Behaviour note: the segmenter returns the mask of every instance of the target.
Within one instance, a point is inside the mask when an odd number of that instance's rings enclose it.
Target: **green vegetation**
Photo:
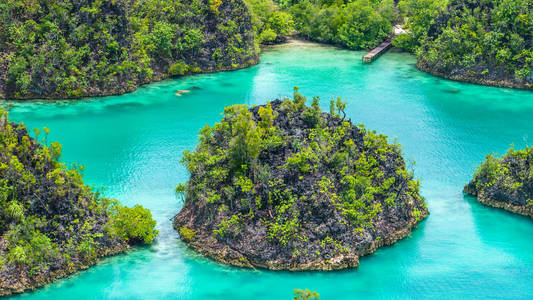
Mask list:
[[[257,60],[249,14],[244,4],[239,0],[226,1],[190,0],[154,0],[148,1],[132,0],[94,1],[9,0],[0,2],[0,97],[11,98],[43,97],[52,98],[76,97],[130,92],[141,84],[167,77],[208,71],[232,69],[251,64]]]
[[[200,132],[200,143],[194,152],[185,151],[183,161],[191,175],[188,185],[179,185],[176,191],[185,194],[184,208],[175,219],[175,228],[180,230],[182,239],[200,248],[210,245],[228,245],[246,257],[250,255],[256,260],[303,263],[312,261],[308,268],[340,268],[355,265],[361,250],[384,237],[395,238],[395,232],[406,227],[411,227],[427,215],[425,204],[419,193],[419,184],[407,170],[398,144],[389,144],[384,136],[359,126],[353,126],[344,113],[346,104],[340,99],[332,101],[329,115],[321,111],[318,98],[314,98],[310,106],[306,106],[306,99],[295,90],[293,99],[276,100],[266,105],[250,108],[244,105],[236,105],[225,108],[222,122],[203,128]],[[323,262],[340,255],[347,258],[335,267]],[[397,221],[390,223],[377,220],[389,220],[394,215]],[[194,231],[194,235],[188,234],[183,228]]]
[[[276,3],[271,0],[244,0],[250,10],[252,23],[256,37],[256,41],[261,44],[270,44],[282,42],[285,40],[285,36],[289,35],[293,27],[293,21],[291,15],[285,11],[281,11]]]
[[[316,0],[298,0],[287,10],[292,14],[296,30],[302,36],[315,41],[334,44],[353,49],[368,49],[376,46],[384,40],[391,33],[392,25],[397,21],[399,16],[393,0],[364,0],[342,1]]]
[[[320,300],[320,295],[316,291],[312,291],[307,289],[304,290],[300,289],[295,289],[294,292],[294,300]]]
[[[533,80],[533,52],[532,48],[533,12],[530,0],[400,0],[397,5],[395,0],[242,0],[160,0],[148,1],[132,0],[96,1],[8,0],[0,3],[0,98],[71,98],[125,93],[136,89],[139,85],[169,77],[249,66],[257,61],[258,44],[282,43],[292,31],[310,40],[337,45],[351,49],[368,49],[376,46],[391,34],[392,25],[405,22],[409,33],[396,37],[393,42],[395,46],[417,54],[419,58],[418,67],[434,74],[461,80],[514,87],[531,88]]]
[[[0,263],[0,295],[8,294],[15,290],[31,288],[47,283],[41,278],[55,279],[54,271],[63,270],[68,274],[84,266],[94,264],[99,257],[124,251],[128,245],[151,243],[157,234],[150,212],[138,205],[133,208],[123,207],[115,200],[104,198],[83,183],[81,172],[82,167],[75,165],[70,169],[58,160],[61,154],[61,145],[55,142],[48,144],[47,139],[49,130],[44,127],[44,137],[40,130],[35,130],[35,135],[44,145],[35,139],[30,137],[24,125],[8,122],[7,113],[0,111],[0,241]]]
[[[485,1],[465,0],[402,0],[398,6],[407,18],[410,34],[397,37],[393,45],[419,54],[418,66],[424,70],[439,75],[456,79],[486,84],[526,88],[532,88],[533,80],[533,39],[531,33],[533,29],[533,11],[531,1],[525,0],[489,0]]]
[[[415,53],[421,44],[427,36],[430,26],[434,23],[436,18],[441,11],[444,11],[449,0],[400,0],[398,3],[398,8],[402,16],[406,23],[405,29],[409,30],[409,33],[397,36],[393,41],[393,46]]]
[[[184,226],[179,229],[179,233],[182,239],[189,241],[193,239],[195,235],[195,232],[191,229],[185,226]]]
[[[511,211],[533,217],[533,147],[527,147],[522,150],[517,150],[510,148],[506,154],[500,157],[497,157],[491,154],[487,155],[486,159],[477,169],[471,182],[464,189],[465,193],[476,196],[483,203],[493,206],[505,208]]]
[[[109,210],[110,220],[108,224],[109,228],[107,229],[109,233],[131,243],[143,243],[148,244],[152,242],[156,236],[158,232],[154,230],[156,223],[152,218],[151,212],[139,205],[136,205],[132,208],[117,205],[110,208]]]

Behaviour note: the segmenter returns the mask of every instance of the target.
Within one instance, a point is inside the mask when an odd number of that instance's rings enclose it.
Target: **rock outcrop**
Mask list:
[[[487,1],[465,0],[451,0],[446,8],[440,12],[428,30],[427,36],[421,44],[417,66],[420,70],[442,77],[454,80],[493,86],[527,89],[533,89],[533,39],[531,33],[533,29],[533,13],[531,1],[518,0],[514,1],[507,1],[491,0]]]
[[[486,159],[477,170],[471,182],[466,185],[464,189],[465,193],[476,197],[482,203],[486,205],[503,209],[533,218],[533,146],[522,150],[518,150],[510,149],[506,154],[499,158],[489,154]]]
[[[174,220],[174,225],[184,242],[201,253],[223,263],[245,267],[255,267],[276,270],[335,270],[359,266],[359,257],[373,252],[379,247],[391,244],[406,236],[428,213],[424,200],[419,194],[419,184],[407,170],[398,144],[388,144],[386,137],[367,130],[362,126],[355,126],[345,118],[343,101],[332,102],[331,113],[321,112],[317,98],[309,108],[304,97],[295,92],[295,99],[276,100],[268,104],[251,108],[241,105],[227,107],[221,122],[212,127],[207,126],[200,133],[200,142],[195,151],[184,153],[184,161],[191,175],[189,183],[179,185],[177,191],[183,195],[184,206]]]

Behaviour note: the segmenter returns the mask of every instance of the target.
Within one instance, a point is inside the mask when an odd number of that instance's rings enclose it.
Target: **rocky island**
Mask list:
[[[194,152],[185,152],[183,161],[191,175],[187,184],[181,184],[175,189],[183,196],[184,206],[174,220],[174,226],[183,241],[197,251],[218,261],[236,266],[265,268],[275,270],[335,270],[359,266],[359,257],[373,252],[379,247],[391,244],[407,236],[416,225],[429,214],[426,205],[419,193],[419,183],[407,169],[398,144],[389,144],[386,137],[359,126],[354,126],[344,113],[345,104],[339,99],[331,102],[331,111],[327,113],[321,111],[318,98],[314,98],[311,106],[306,106],[306,98],[295,91],[293,99],[276,100],[264,105],[249,108],[243,104],[225,108],[223,120],[212,127],[207,126],[200,131],[200,142]]]
[[[508,211],[531,217],[533,218],[533,147],[528,147],[522,150],[515,150],[511,148],[506,154],[499,158],[493,155],[488,155],[483,163],[477,169],[471,182],[465,186],[464,191],[465,193],[476,197],[483,204],[490,206],[504,209]]]
[[[38,287],[95,264],[99,258],[125,252],[131,245],[151,243],[157,234],[150,211],[137,204],[134,208],[124,207],[115,200],[103,198],[83,182],[79,167],[67,168],[59,159],[61,152],[61,145],[55,142],[47,144],[48,129],[44,127],[44,132],[35,129],[35,134],[40,142],[30,136],[24,125],[10,122],[6,113],[0,110],[0,297]]]
[[[494,0],[483,1],[471,0],[449,0],[446,8],[441,10],[437,13],[421,43],[417,65],[419,69],[434,75],[455,80],[479,84],[504,87],[527,89],[533,89],[533,40],[531,32],[533,32],[533,13],[531,1],[525,0],[508,1]]]
[[[0,20],[0,98],[15,99],[39,98],[44,99],[74,98],[120,94],[133,91],[140,85],[174,76],[204,72],[231,70],[248,66],[258,62],[257,48],[254,42],[254,33],[249,12],[242,0],[223,1],[219,0],[181,1],[170,0],[144,1],[115,0],[111,1],[70,0],[57,1],[30,0],[26,1],[10,1],[0,4],[1,15]]]

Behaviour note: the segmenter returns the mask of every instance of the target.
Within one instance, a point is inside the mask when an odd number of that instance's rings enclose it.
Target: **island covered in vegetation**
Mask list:
[[[529,0],[488,0],[484,1],[470,0],[401,0],[398,6],[405,16],[409,33],[396,38],[393,45],[415,53],[418,57],[418,68],[431,74],[451,79],[487,85],[528,89],[533,89],[533,3]]]
[[[92,1],[88,0],[74,1],[29,0],[25,1],[8,0],[0,2],[0,98],[16,99],[33,98],[73,98],[85,96],[99,96],[125,93],[135,90],[139,85],[173,76],[235,69],[255,64],[258,60],[249,11],[242,0],[223,1],[219,0],[180,1],[176,0],[156,0],[144,1],[134,0]]]
[[[0,110],[0,296],[12,294],[35,288],[95,264],[99,258],[125,252],[131,245],[151,243],[157,234],[150,211],[139,205],[130,208],[122,206],[118,201],[102,197],[83,182],[79,165],[68,169],[59,159],[61,152],[61,145],[55,142],[48,144],[47,137],[49,130],[45,127],[43,133],[35,129],[35,135],[42,143],[31,137],[24,125],[10,122],[6,113]]]
[[[184,206],[174,220],[174,226],[179,232],[181,239],[194,249],[218,261],[238,266],[264,268],[278,270],[333,270],[358,266],[360,256],[374,252],[379,247],[391,244],[404,237],[429,213],[419,191],[419,183],[407,169],[398,144],[389,144],[386,137],[366,129],[361,125],[354,126],[344,113],[345,103],[339,99],[332,101],[329,114],[321,111],[318,98],[313,99],[311,106],[306,106],[306,98],[295,91],[293,99],[276,100],[264,105],[249,108],[243,104],[225,108],[223,120],[212,127],[207,126],[200,131],[200,143],[194,152],[185,151],[183,161],[191,175],[187,184],[179,184],[176,190],[184,198]]]
[[[486,205],[503,209],[533,218],[533,147],[527,147],[522,150],[509,149],[507,153],[499,158],[491,154],[487,156],[485,161],[477,169],[471,182],[465,186],[464,191],[465,193],[476,197],[482,203]]]

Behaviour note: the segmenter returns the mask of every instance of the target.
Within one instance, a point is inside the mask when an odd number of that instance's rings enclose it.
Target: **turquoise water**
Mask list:
[[[489,152],[503,153],[513,143],[518,148],[533,143],[533,92],[477,86],[439,79],[417,71],[414,57],[400,53],[389,52],[371,65],[360,65],[361,53],[310,44],[295,43],[264,51],[260,65],[239,71],[201,75],[147,85],[132,94],[82,101],[68,101],[51,103],[31,102],[12,104],[10,111],[12,120],[23,121],[29,128],[48,126],[51,130],[50,140],[57,140],[64,145],[63,161],[83,163],[86,167],[85,178],[90,185],[107,187],[105,193],[129,205],[138,203],[150,208],[157,221],[160,234],[156,244],[157,253],[144,248],[103,260],[96,267],[19,297],[27,299],[290,299],[294,288],[315,289],[325,299],[397,298],[533,298],[533,220],[483,206],[460,193],[476,167]],[[295,84],[307,96],[320,95],[323,108],[327,108],[330,97],[339,95],[348,101],[347,112],[355,123],[362,123],[402,143],[405,156],[416,161],[416,175],[421,178],[423,195],[427,200],[431,215],[408,238],[361,259],[360,268],[339,272],[309,272],[295,273],[240,269],[217,264],[196,254],[179,241],[169,219],[181,209],[172,191],[176,184],[187,180],[186,170],[179,163],[182,151],[195,148],[198,130],[206,124],[216,122],[225,106],[236,103],[261,104],[276,97],[289,96]],[[189,89],[192,85],[200,88],[180,97],[174,96],[177,89]]]

